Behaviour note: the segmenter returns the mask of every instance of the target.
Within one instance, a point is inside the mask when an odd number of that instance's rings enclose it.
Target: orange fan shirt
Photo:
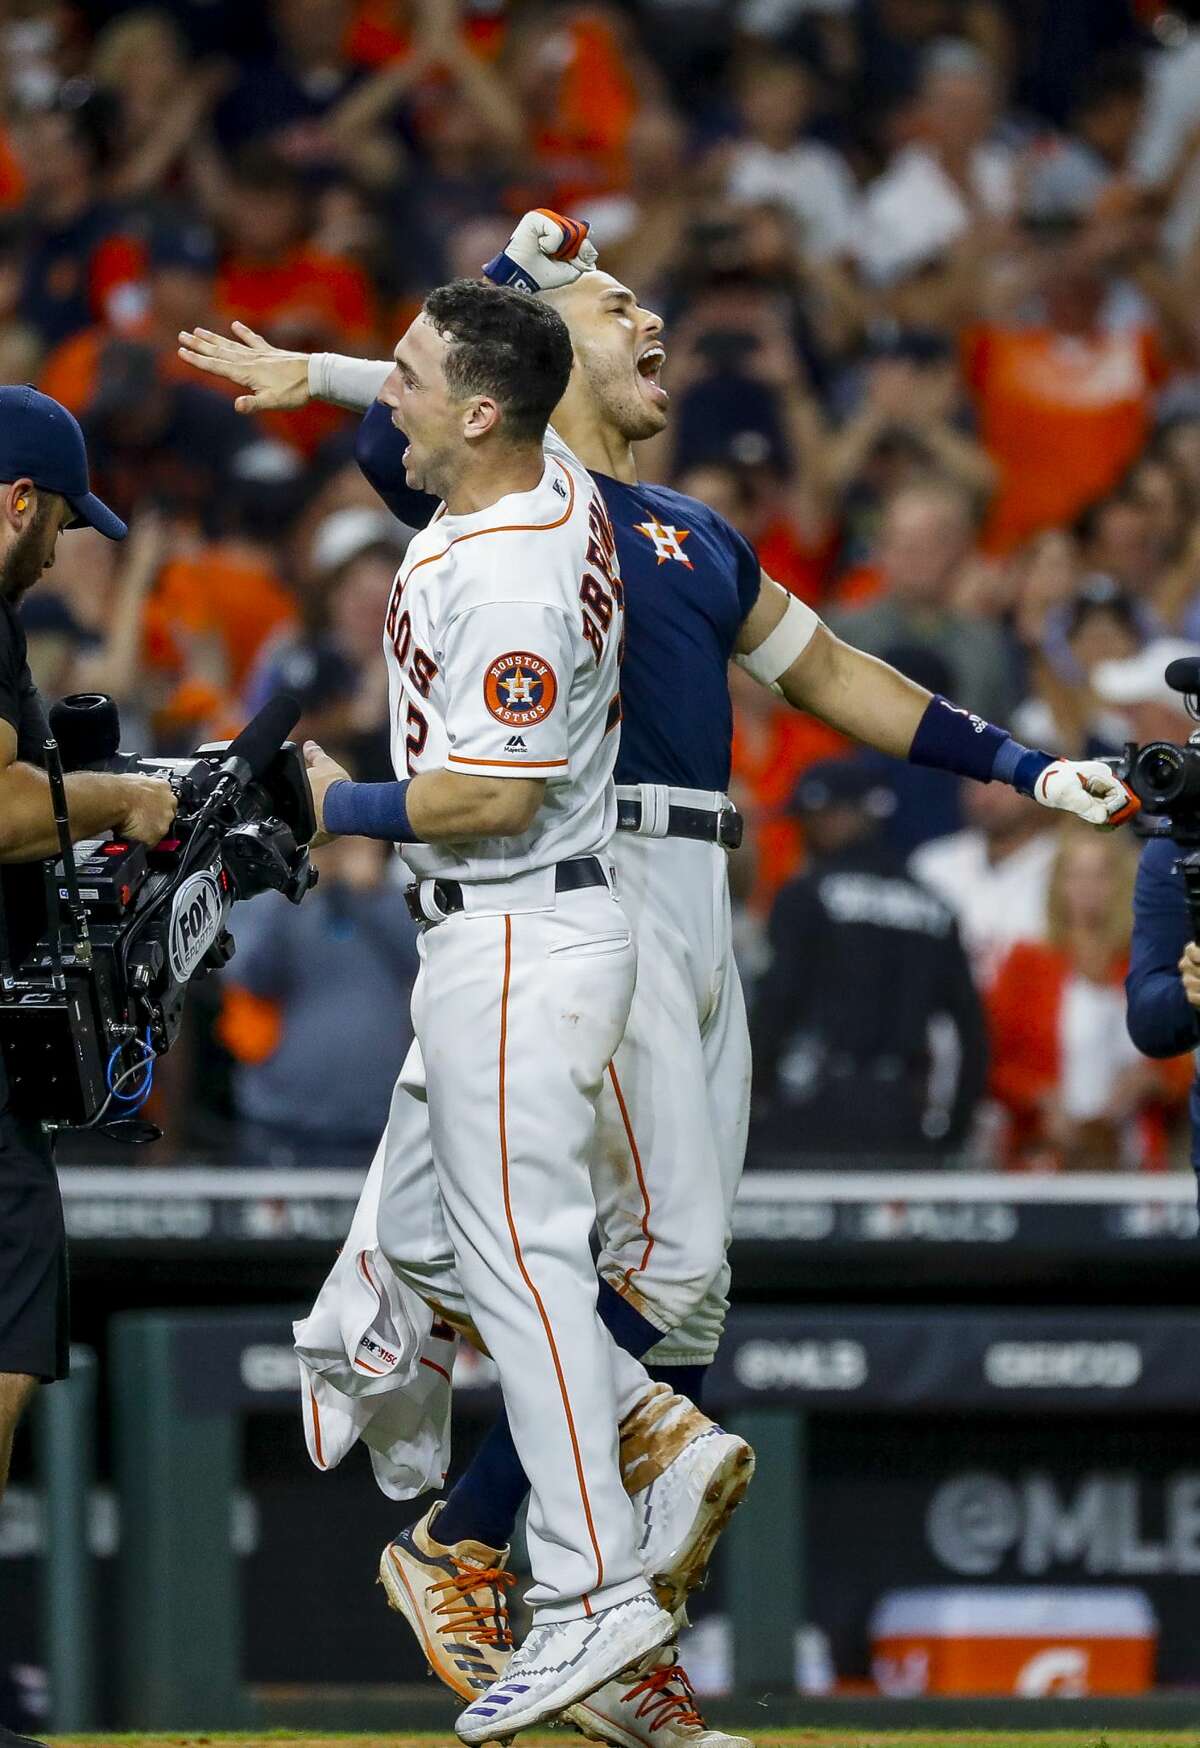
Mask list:
[[[1148,329],[1131,328],[1082,336],[1061,335],[1049,329],[984,326],[967,338],[966,371],[976,400],[981,440],[1000,470],[1000,480],[983,541],[988,551],[1005,553],[1039,530],[1071,523],[1087,505],[1111,491],[1144,445],[1149,429],[1152,391],[1167,373],[1154,336]]]

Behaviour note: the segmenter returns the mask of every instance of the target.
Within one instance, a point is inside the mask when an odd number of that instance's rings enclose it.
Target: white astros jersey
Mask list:
[[[555,443],[536,488],[508,495],[484,511],[455,516],[442,511],[412,540],[394,585],[385,626],[393,762],[398,778],[444,768],[471,776],[544,778],[545,800],[530,829],[522,836],[402,846],[404,860],[417,878],[505,879],[604,849],[616,828],[613,775],[618,739],[622,594],[613,535],[606,509],[587,471],[561,443]]]

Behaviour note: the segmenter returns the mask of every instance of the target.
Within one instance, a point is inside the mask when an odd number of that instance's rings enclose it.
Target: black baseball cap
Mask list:
[[[91,526],[110,539],[121,540],[127,535],[127,525],[90,490],[84,436],[78,421],[63,405],[29,385],[0,385],[0,480],[9,482],[26,476],[38,487],[64,496],[75,515],[68,527]]]

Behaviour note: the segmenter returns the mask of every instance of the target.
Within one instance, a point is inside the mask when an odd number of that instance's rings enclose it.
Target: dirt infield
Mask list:
[[[943,1730],[885,1731],[857,1729],[760,1731],[747,1724],[741,1731],[760,1748],[1200,1748],[1200,1729],[1179,1732],[1081,1731],[1024,1732]],[[257,1748],[258,1744],[288,1748],[459,1748],[452,1733],[380,1734],[373,1733],[305,1735],[285,1731],[228,1735],[89,1735],[51,1738],[52,1748]],[[582,1741],[567,1730],[549,1734],[523,1734],[517,1739],[519,1748],[566,1748],[571,1741]]]

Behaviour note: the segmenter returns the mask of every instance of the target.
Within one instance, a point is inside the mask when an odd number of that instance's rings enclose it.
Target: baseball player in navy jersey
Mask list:
[[[591,1168],[601,1236],[601,1301],[623,1308],[606,1319],[624,1346],[643,1353],[658,1383],[621,1426],[627,1485],[640,1514],[646,1569],[672,1604],[699,1578],[718,1531],[748,1478],[748,1454],[692,1407],[719,1340],[727,1306],[729,1220],[744,1153],[751,1076],[745,1013],[731,950],[726,851],[739,840],[741,823],[728,801],[732,716],[726,669],[731,658],[790,702],[888,754],[987,780],[1009,781],[1038,801],[1102,826],[1119,823],[1135,804],[1105,765],[1052,760],[835,638],[809,610],[764,575],[746,539],[699,501],[638,481],[633,446],[662,430],[667,414],[661,320],[602,271],[579,225],[545,212],[527,214],[488,274],[544,294],[566,319],[576,364],[546,443],[553,454],[561,443],[591,470],[611,518],[626,600],[621,742],[616,766],[619,830],[610,850],[640,955],[628,1027],[607,1074]],[[445,1681],[465,1692],[452,1660],[431,1653],[445,1624],[447,1587],[469,1593],[471,1568],[493,1570],[525,1489],[503,1422],[448,1499],[386,1550],[381,1575]],[[239,325],[234,341],[205,333],[183,336],[185,357],[246,387],[242,410],[300,405],[312,394],[362,408],[378,393],[389,365],[281,352]],[[566,1714],[589,1735],[623,1745],[728,1740],[704,1729],[677,1666],[665,1661],[645,1685],[611,1683]],[[357,452],[367,476],[404,521],[424,522],[430,507],[408,491],[399,462],[403,448],[387,405],[372,404],[361,427]],[[422,1291],[449,1314],[455,1310],[448,1251],[433,1217]],[[503,1668],[502,1634],[465,1628],[460,1607],[454,1631],[482,1665]],[[400,1161],[381,1213],[398,1229],[416,1210]],[[410,1158],[422,1152],[419,1108],[408,1100]]]

